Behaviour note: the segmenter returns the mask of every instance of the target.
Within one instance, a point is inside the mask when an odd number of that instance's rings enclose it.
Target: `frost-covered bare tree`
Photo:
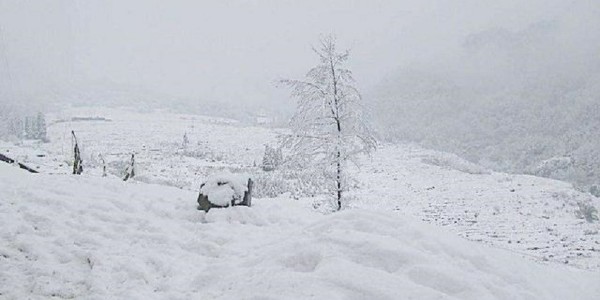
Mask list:
[[[291,120],[292,134],[284,140],[284,147],[290,150],[292,161],[302,164],[315,164],[319,166],[323,166],[332,171],[338,211],[342,206],[342,193],[347,189],[345,169],[348,162],[353,161],[359,154],[367,154],[375,149],[376,142],[370,130],[365,121],[360,93],[355,86],[351,71],[344,66],[349,56],[349,51],[337,52],[335,36],[328,36],[321,39],[319,47],[313,48],[319,59],[319,63],[308,72],[304,80],[282,80],[281,83],[292,89],[292,94],[297,100],[297,109]]]

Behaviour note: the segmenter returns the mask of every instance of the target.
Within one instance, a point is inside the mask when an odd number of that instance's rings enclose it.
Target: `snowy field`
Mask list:
[[[356,199],[351,205],[356,208],[375,209],[382,211],[392,211],[416,217],[426,222],[444,227],[470,240],[482,242],[517,252],[540,261],[550,261],[567,264],[586,269],[600,270],[600,221],[590,222],[577,217],[580,204],[593,206],[600,210],[600,199],[588,194],[577,191],[568,183],[539,177],[491,172],[452,155],[426,150],[415,145],[381,147],[370,161],[366,161],[358,177],[363,186],[353,193]]]
[[[354,172],[358,183],[346,211],[326,216],[313,209],[314,199],[292,200],[287,196],[253,201],[255,207],[211,211],[207,216],[195,209],[198,186],[209,174],[225,169],[257,174],[266,143],[273,146],[282,130],[242,125],[232,120],[161,112],[137,112],[125,109],[77,108],[49,117],[49,144],[27,142],[17,145],[0,141],[0,151],[41,171],[40,175],[25,174],[9,166],[1,165],[0,214],[0,298],[19,299],[33,295],[43,298],[81,298],[262,299],[394,299],[401,298],[436,299],[595,299],[600,292],[600,224],[576,216],[581,203],[600,208],[599,199],[579,192],[563,182],[534,177],[491,172],[448,154],[426,150],[412,145],[383,145]],[[71,151],[70,129],[75,130],[81,144],[85,170],[83,177],[68,176]],[[139,164],[137,181],[124,183],[119,179],[132,152]],[[110,176],[102,178],[100,155],[106,159]],[[75,118],[101,117],[105,119],[71,121]]]
[[[69,299],[73,298],[98,299],[399,299],[595,299],[600,292],[600,274],[557,264],[542,265],[509,252],[465,240],[447,231],[412,218],[389,213],[358,209],[349,209],[340,213],[324,215],[314,211],[308,202],[285,199],[258,199],[252,208],[215,209],[206,214],[195,209],[195,193],[175,188],[141,183],[126,183],[114,178],[59,175],[33,175],[3,164],[0,168],[0,239],[0,296],[4,299]]]

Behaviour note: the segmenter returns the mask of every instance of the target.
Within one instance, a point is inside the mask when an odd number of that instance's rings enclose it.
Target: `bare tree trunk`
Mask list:
[[[338,149],[337,156],[337,174],[336,178],[337,188],[337,211],[341,210],[342,186],[342,178],[341,174],[342,170],[341,161],[341,154],[339,150]]]
[[[342,131],[339,113],[339,108],[338,89],[337,76],[335,70],[334,63],[331,57],[329,61],[330,65],[330,69],[333,83],[333,103],[334,107],[330,110],[332,110],[333,117],[336,123],[337,135],[337,142],[336,165],[337,169],[336,170],[337,198],[337,210],[340,211],[342,207],[341,198],[342,200],[342,167],[341,144],[341,137]]]

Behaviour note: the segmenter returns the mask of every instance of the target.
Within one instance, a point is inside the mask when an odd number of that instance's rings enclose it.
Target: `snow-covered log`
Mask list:
[[[14,164],[16,163],[20,168],[28,171],[31,173],[37,173],[39,172],[21,163],[16,162],[15,160],[8,157],[2,154],[0,154],[0,161],[5,162],[9,164]]]

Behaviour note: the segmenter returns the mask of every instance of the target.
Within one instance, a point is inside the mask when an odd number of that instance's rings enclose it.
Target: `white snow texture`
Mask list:
[[[600,292],[600,274],[595,272],[580,270],[556,264],[540,264],[510,252],[464,240],[444,230],[407,217],[362,209],[352,209],[324,216],[314,211],[308,202],[285,199],[257,199],[253,208],[237,207],[211,210],[208,214],[195,210],[195,192],[156,185],[123,182],[117,178],[30,174],[9,165],[0,165],[0,298],[7,299],[262,299],[596,299]]]

